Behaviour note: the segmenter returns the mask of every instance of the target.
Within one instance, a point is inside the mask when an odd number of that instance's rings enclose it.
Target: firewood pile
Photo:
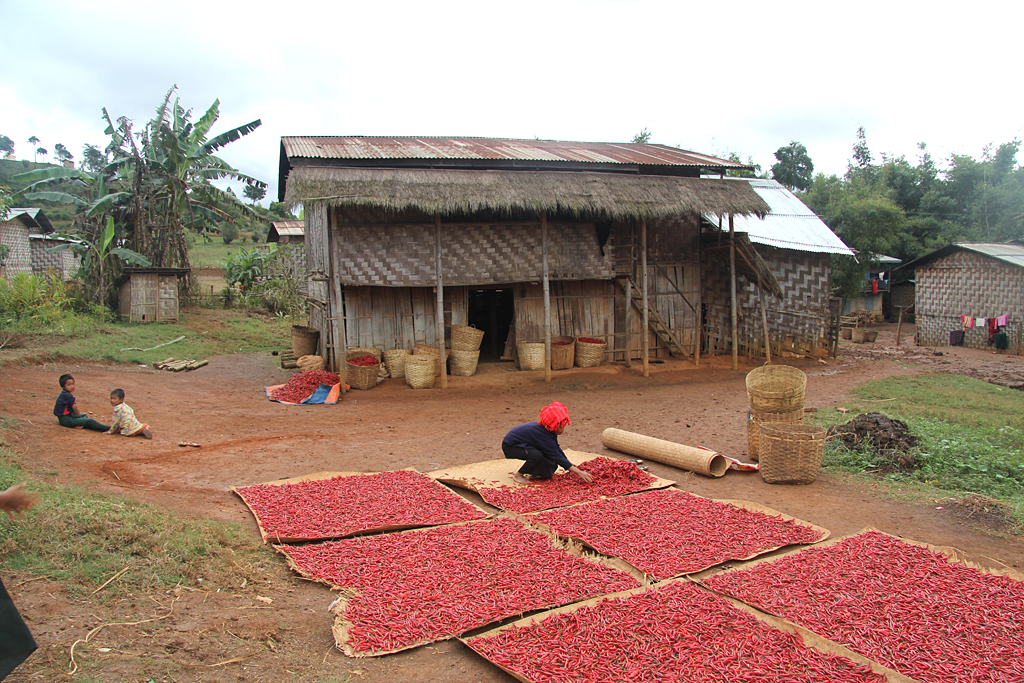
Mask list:
[[[189,371],[202,367],[208,364],[209,360],[198,360],[188,359],[176,360],[172,357],[162,361],[154,363],[153,367],[157,369],[176,372]]]

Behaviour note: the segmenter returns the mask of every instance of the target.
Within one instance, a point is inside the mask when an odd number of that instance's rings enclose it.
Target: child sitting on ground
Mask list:
[[[573,465],[567,458],[558,443],[557,437],[563,433],[567,425],[571,424],[567,408],[559,402],[555,401],[541,410],[538,421],[518,426],[511,429],[503,439],[502,450],[507,459],[526,460],[525,464],[512,477],[517,483],[526,484],[531,479],[543,480],[550,479],[560,466],[569,471],[586,483],[590,483],[593,479],[591,474]]]
[[[133,409],[124,402],[125,394],[122,389],[114,389],[110,395],[110,402],[114,409],[114,421],[107,433],[112,434],[120,433],[126,436],[142,436],[147,439],[153,439],[148,424],[140,423],[135,416]]]
[[[57,417],[61,426],[72,428],[84,428],[96,431],[107,431],[109,427],[81,413],[74,395],[75,381],[72,375],[64,374],[58,379],[62,390],[56,401],[53,413]]]

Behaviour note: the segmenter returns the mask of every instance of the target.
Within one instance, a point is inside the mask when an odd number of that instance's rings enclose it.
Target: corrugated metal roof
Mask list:
[[[955,246],[995,258],[1019,267],[1024,267],[1024,244],[1018,243],[980,243],[954,243]]]
[[[755,178],[736,178],[727,180],[749,183],[752,188],[770,207],[770,213],[763,219],[751,215],[734,217],[734,227],[737,232],[748,233],[751,242],[779,248],[820,253],[829,253],[853,256],[854,252],[808,207],[790,191],[775,180]],[[712,222],[717,223],[718,216],[706,215]]]
[[[281,138],[285,153],[290,158],[357,159],[437,159],[460,160],[505,160],[675,166],[746,168],[745,164],[658,144],[609,143],[455,137],[295,136]]]
[[[38,228],[45,232],[53,232],[54,228],[45,214],[40,208],[34,207],[21,207],[15,208],[11,207],[8,211],[5,216],[0,217],[0,221],[9,221],[19,218],[30,228]]]

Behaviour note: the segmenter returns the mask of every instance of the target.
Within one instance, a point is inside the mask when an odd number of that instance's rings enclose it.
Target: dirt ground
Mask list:
[[[325,470],[372,471],[412,467],[422,471],[500,457],[500,440],[510,427],[533,419],[551,399],[568,405],[574,423],[560,440],[565,448],[611,455],[600,443],[602,429],[617,427],[745,458],[747,401],[743,376],[756,365],[743,359],[734,372],[729,356],[703,360],[700,369],[683,360],[652,364],[650,378],[620,364],[556,372],[547,384],[541,372],[518,372],[511,363],[482,364],[474,378],[450,377],[448,389],[411,390],[400,380],[388,380],[371,391],[352,391],[336,406],[291,407],[269,402],[262,387],[284,382],[289,375],[269,353],[215,357],[208,366],[186,374],[92,364],[26,366],[10,362],[0,369],[0,415],[16,419],[20,426],[7,436],[29,470],[50,480],[78,483],[92,490],[122,493],[186,515],[233,521],[257,531],[254,520],[228,488]],[[349,659],[333,649],[328,608],[334,597],[326,588],[296,578],[280,559],[264,583],[211,592],[198,583],[163,595],[129,597],[116,619],[69,597],[58,584],[5,570],[2,576],[41,647],[8,681],[53,680],[52,671],[70,670],[70,647],[96,626],[109,622],[165,618],[140,625],[107,627],[75,647],[75,659],[81,671],[101,681],[396,681],[511,682],[511,678],[454,640],[382,658]],[[824,527],[837,537],[867,527],[963,551],[973,562],[994,567],[1024,567],[1024,540],[984,528],[947,499],[902,503],[869,482],[824,474],[808,486],[767,486],[756,473],[734,472],[714,480],[651,462],[651,473],[677,481],[680,488],[706,497],[753,501]],[[962,348],[923,349],[913,346],[913,326],[903,325],[901,346],[895,346],[895,326],[882,326],[875,344],[843,344],[836,360],[781,359],[808,373],[806,406],[826,408],[847,402],[850,388],[881,377],[939,371],[973,375],[1009,386],[1024,386],[1024,358]],[[141,419],[153,426],[152,442],[60,428],[52,414],[58,374],[73,372],[80,406],[108,419],[108,391],[121,386]],[[200,442],[201,448],[178,447],[179,442]],[[461,492],[483,506],[476,494]]]

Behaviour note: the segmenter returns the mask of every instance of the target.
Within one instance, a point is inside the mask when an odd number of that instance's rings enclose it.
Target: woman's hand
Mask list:
[[[576,467],[577,466],[572,466],[569,471],[586,483],[591,483],[593,480],[593,476],[589,473]]]

